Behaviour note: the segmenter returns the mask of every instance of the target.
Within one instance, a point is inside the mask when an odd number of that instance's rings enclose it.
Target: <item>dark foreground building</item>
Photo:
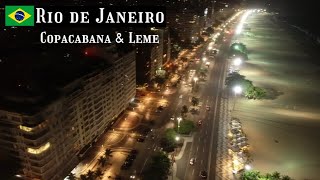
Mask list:
[[[32,48],[28,50],[24,49],[13,55],[9,53],[0,55],[0,79],[2,84],[0,90],[0,148],[14,158],[20,160],[22,168],[19,174],[25,179],[63,179],[79,162],[79,158],[105,130],[115,118],[125,110],[131,99],[135,96],[136,78],[135,52],[123,53],[117,53],[114,46],[100,48],[96,47],[72,49],[62,49],[44,50]],[[29,52],[37,52],[35,55]]]

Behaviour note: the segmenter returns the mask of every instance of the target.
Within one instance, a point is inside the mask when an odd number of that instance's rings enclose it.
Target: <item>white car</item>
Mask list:
[[[195,158],[191,158],[189,163],[190,165],[194,165],[196,161],[196,159]]]

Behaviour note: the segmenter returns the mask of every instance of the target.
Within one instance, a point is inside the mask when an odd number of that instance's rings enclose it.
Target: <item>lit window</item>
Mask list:
[[[40,154],[48,149],[49,149],[50,145],[50,142],[47,142],[46,144],[36,149],[32,148],[27,148],[27,152],[31,154]]]
[[[20,125],[19,128],[24,131],[29,132],[31,132],[33,129],[32,128]]]

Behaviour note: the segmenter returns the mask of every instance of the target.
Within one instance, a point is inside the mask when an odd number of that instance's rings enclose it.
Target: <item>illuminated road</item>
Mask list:
[[[203,124],[199,131],[194,135],[194,139],[191,148],[186,150],[181,160],[178,161],[178,171],[177,175],[179,179],[197,179],[199,175],[200,171],[204,170],[210,172],[209,177],[214,177],[215,163],[216,145],[217,117],[218,117],[220,96],[221,95],[220,90],[222,88],[223,84],[224,73],[226,64],[225,58],[225,54],[222,49],[227,47],[222,47],[221,52],[215,59],[208,76],[201,93],[200,99],[203,103],[200,109],[199,119],[203,120]],[[196,164],[193,166],[188,165],[191,158],[196,158]],[[206,111],[206,106],[210,106],[210,111]]]
[[[140,102],[134,109],[135,113],[131,111],[113,126],[113,130],[109,131],[105,136],[101,142],[95,145],[99,153],[95,152],[95,155],[79,164],[75,171],[77,176],[84,174],[89,170],[96,170],[99,166],[97,162],[98,158],[103,155],[104,149],[109,148],[113,150],[112,156],[108,162],[111,166],[103,167],[104,174],[103,179],[108,179],[109,176],[113,177],[120,175],[127,179],[131,175],[140,175],[148,163],[153,153],[160,150],[159,143],[162,135],[166,128],[173,128],[174,122],[170,119],[173,115],[176,119],[180,114],[182,105],[191,106],[190,98],[194,96],[199,97],[202,104],[199,115],[191,115],[188,112],[188,118],[196,122],[200,119],[203,120],[203,124],[194,135],[193,143],[188,145],[182,158],[177,161],[178,168],[176,176],[180,179],[198,179],[200,171],[204,170],[208,171],[208,179],[213,179],[215,175],[217,136],[217,129],[219,106],[221,95],[221,90],[223,86],[224,75],[226,71],[226,51],[229,46],[229,41],[223,41],[220,37],[220,53],[214,58],[207,58],[210,63],[205,83],[200,80],[196,82],[199,87],[199,92],[193,91],[194,83],[194,77],[198,76],[198,72],[194,73],[187,71],[188,73],[182,71],[180,75],[184,75],[186,83],[180,83],[177,88],[170,87],[168,91],[149,93],[145,96],[140,98]],[[124,162],[126,157],[131,149],[137,149],[139,153],[134,161],[132,166],[127,170],[121,170],[121,167]],[[205,43],[202,47],[197,48],[194,52],[184,52],[184,56],[188,57],[189,60],[195,57],[200,57],[209,43]],[[140,134],[139,130],[150,126],[154,130],[146,136],[144,142],[137,142],[137,139]],[[201,61],[200,63],[195,62],[190,64],[188,70],[197,70],[204,66]],[[189,165],[190,157],[194,157],[198,160],[194,166]],[[156,112],[157,107],[161,105],[165,107],[162,112]],[[206,111],[206,106],[210,106],[210,111]],[[152,120],[153,125],[149,124]]]
[[[208,175],[207,179],[215,179],[217,146],[219,116],[220,110],[220,106],[222,91],[224,84],[224,80],[226,72],[227,62],[227,51],[229,47],[231,39],[231,36],[226,34],[225,37],[225,41],[222,40],[218,41],[220,48],[218,46],[219,52],[215,58],[211,58],[207,59],[212,62],[209,69],[209,73],[207,77],[207,81],[203,84],[199,93],[200,95],[200,99],[203,103],[198,116],[198,120],[203,120],[203,123],[200,128],[198,132],[194,133],[193,142],[188,144],[183,155],[181,159],[177,161],[177,177],[180,179],[189,180],[200,179],[199,175],[201,171],[207,171]],[[196,162],[194,165],[190,165],[189,162],[191,158],[196,158]],[[210,106],[210,111],[206,111],[206,106]]]

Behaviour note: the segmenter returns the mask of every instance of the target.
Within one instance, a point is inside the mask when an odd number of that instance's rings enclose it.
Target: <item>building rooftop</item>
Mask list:
[[[110,65],[107,59],[96,56],[95,47],[64,47],[46,48],[40,45],[14,48],[1,49],[0,58],[0,80],[1,84],[0,93],[0,109],[23,113],[35,113],[38,109],[40,105],[42,107],[59,96],[61,92],[61,88],[74,80],[83,76],[100,68],[105,68]]]

